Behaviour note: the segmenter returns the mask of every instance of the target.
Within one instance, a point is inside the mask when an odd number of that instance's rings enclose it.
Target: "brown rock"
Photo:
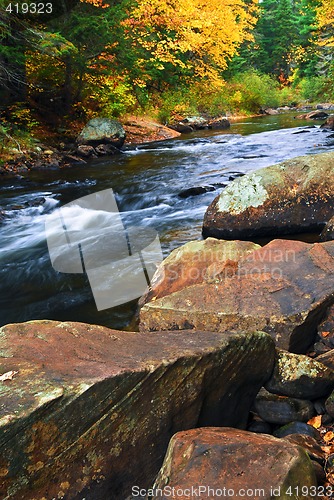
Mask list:
[[[326,121],[321,125],[321,128],[325,128],[327,129],[334,130],[334,116],[329,116]]]
[[[169,445],[165,460],[154,485],[152,498],[157,499],[177,498],[183,500],[191,498],[196,499],[196,494],[186,496],[190,488],[197,488],[197,496],[203,500],[221,497],[240,498],[244,496],[253,500],[278,498],[282,500],[289,498],[289,493],[295,488],[317,486],[313,467],[305,451],[300,447],[267,435],[255,434],[228,428],[203,428],[177,433],[172,439]],[[153,492],[158,488],[165,490],[165,494],[161,496]],[[199,490],[200,485],[203,489]]]
[[[124,500],[131,492],[132,485],[137,484],[147,487],[152,484],[160,467],[170,439],[175,432],[199,425],[221,425],[244,426],[256,391],[269,375],[273,367],[274,349],[272,339],[262,332],[240,335],[225,335],[214,333],[165,332],[154,334],[146,334],[114,331],[101,326],[47,321],[33,321],[28,323],[8,325],[0,329],[1,368],[0,429],[0,498],[23,500],[59,498],[97,500]]]
[[[298,157],[276,165],[257,170],[233,181],[216,197],[206,211],[203,224],[203,237],[209,236],[226,239],[250,239],[260,236],[291,234],[306,232],[317,232],[323,229],[324,225],[334,214],[334,153],[324,153],[319,155]]]
[[[208,128],[211,129],[225,129],[230,128],[231,125],[229,121],[226,117],[221,117],[223,118],[219,118],[211,120],[208,123]]]
[[[95,157],[97,156],[95,150],[93,146],[87,145],[80,145],[76,150],[76,154],[81,157],[85,158],[92,157],[92,156]]]
[[[315,399],[329,394],[334,387],[334,371],[319,362],[304,355],[293,354],[286,351],[278,350],[276,356],[276,360],[272,376],[265,385],[266,389],[272,393],[304,399]]]
[[[305,353],[307,349],[314,341],[317,327],[328,305],[334,298],[334,242],[310,244],[286,240],[275,240],[260,249],[248,254],[229,275],[225,271],[210,282],[195,284],[145,304],[140,311],[140,327],[142,331],[166,329],[194,329],[214,331],[249,330],[262,330],[271,334],[278,347],[297,353]]]
[[[180,136],[180,132],[175,131],[168,127],[154,121],[136,117],[133,116],[124,123],[123,124],[124,129],[126,132],[126,144],[136,144],[146,142],[150,142],[160,140],[164,140],[174,138]]]
[[[194,284],[206,282],[213,282],[220,277],[233,274],[236,270],[240,259],[255,250],[262,248],[253,242],[233,241],[224,241],[211,238],[201,241],[192,241],[172,251],[170,255],[166,258],[158,268],[151,282],[150,290],[140,299],[140,306],[154,298],[160,298]]]
[[[318,442],[312,437],[302,434],[291,434],[283,438],[291,443],[296,444],[300,446],[307,452],[311,459],[316,461],[324,465],[325,459],[325,454]]]
[[[314,120],[319,119],[323,119],[328,117],[328,113],[318,110],[316,111],[312,111],[308,113],[304,114],[298,115],[294,118],[299,119],[310,119]]]

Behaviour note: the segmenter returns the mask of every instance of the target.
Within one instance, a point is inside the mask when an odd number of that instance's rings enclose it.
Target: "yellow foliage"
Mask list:
[[[140,0],[135,8],[128,15],[128,19],[123,23],[127,29],[127,36],[140,45],[150,53],[158,68],[168,61],[176,66],[193,68],[195,73],[199,76],[206,76],[210,78],[215,78],[217,71],[225,69],[229,60],[235,53],[239,45],[246,39],[251,40],[252,36],[250,32],[256,22],[257,0],[246,3],[242,0]]]
[[[317,19],[319,28],[328,35],[321,39],[319,44],[322,45],[330,45],[330,46],[334,45],[334,37],[333,33],[334,25],[334,0],[322,0],[321,4],[317,10]]]

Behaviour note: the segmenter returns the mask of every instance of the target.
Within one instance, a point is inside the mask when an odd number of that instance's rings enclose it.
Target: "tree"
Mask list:
[[[217,78],[222,70],[226,68],[228,63],[244,39],[251,38],[251,31],[256,21],[256,0],[245,2],[241,0],[213,0],[209,2],[202,0],[141,0],[135,8],[128,8],[128,17],[123,23],[125,30],[125,36],[136,55],[136,68],[146,81],[159,85],[170,80],[170,74],[174,74],[178,78],[185,76],[203,78]]]

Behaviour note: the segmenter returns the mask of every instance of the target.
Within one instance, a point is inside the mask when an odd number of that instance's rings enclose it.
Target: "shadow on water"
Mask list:
[[[294,119],[292,114],[250,118],[234,122],[228,131],[205,131],[182,136],[176,139],[127,148],[121,155],[95,160],[86,165],[65,170],[35,171],[19,181],[5,180],[0,187],[0,205],[5,215],[1,225],[2,241],[0,251],[0,324],[45,318],[51,319],[81,321],[106,325],[116,328],[125,328],[130,321],[136,308],[136,301],[105,311],[97,312],[86,276],[58,273],[51,266],[45,238],[44,225],[47,216],[57,208],[80,197],[109,188],[113,189],[125,226],[150,227],[158,231],[165,257],[173,249],[193,239],[200,239],[202,222],[206,208],[229,182],[240,175],[296,156],[333,150],[334,144],[329,131],[325,132],[316,124]],[[197,196],[180,197],[179,193],[190,188],[204,187],[210,188]],[[79,223],[78,231],[84,222],[84,216]]]

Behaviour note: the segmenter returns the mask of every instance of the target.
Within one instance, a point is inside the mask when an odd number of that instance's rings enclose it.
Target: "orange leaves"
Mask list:
[[[310,419],[307,423],[317,429],[319,429],[321,427],[322,423],[322,415],[318,415]]]

